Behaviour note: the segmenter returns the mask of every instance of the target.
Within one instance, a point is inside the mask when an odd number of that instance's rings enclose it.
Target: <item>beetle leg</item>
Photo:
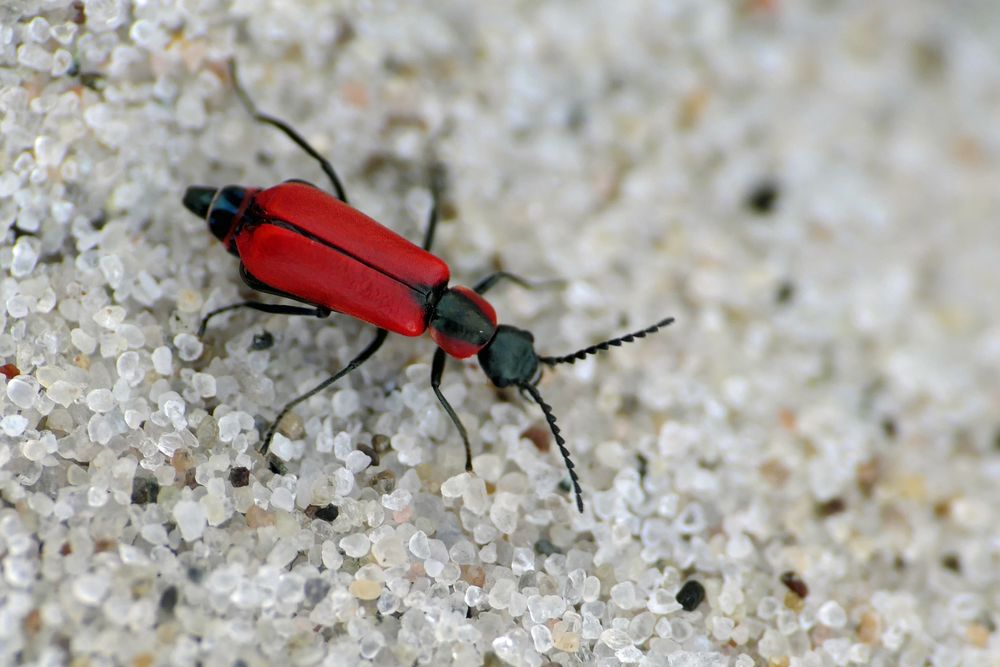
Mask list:
[[[273,126],[281,131],[304,151],[318,162],[324,172],[329,178],[333,186],[336,196],[345,203],[349,202],[340,179],[330,162],[315,149],[295,130],[287,123],[278,118],[259,112],[254,104],[239,82],[235,60],[229,60],[230,73],[234,89],[239,99],[250,115],[259,122]]]
[[[198,331],[198,338],[204,337],[209,321],[217,315],[238,309],[244,308],[272,314],[297,315],[306,315],[321,318],[328,317],[332,313],[329,309],[318,307],[308,307],[279,304],[273,304],[251,301],[245,301],[215,309],[209,313],[203,318]]]
[[[440,384],[446,360],[445,351],[439,348],[435,353],[433,360],[431,380],[431,386],[442,406],[459,432],[464,444],[466,455],[466,470],[472,472],[472,463],[471,450],[467,431],[450,404],[445,397],[440,389]]]
[[[261,455],[266,455],[268,451],[273,438],[283,417],[297,405],[324,390],[339,379],[356,369],[369,358],[381,347],[385,340],[388,332],[384,329],[378,329],[375,339],[359,353],[348,365],[313,388],[286,404],[281,410],[268,429],[260,449]]]
[[[436,165],[431,171],[429,187],[432,198],[432,204],[429,212],[427,226],[422,246],[423,250],[430,251],[433,243],[437,224],[438,223],[441,193],[444,187],[444,168],[440,165]]]
[[[565,281],[560,280],[530,281],[515,274],[504,271],[498,271],[488,275],[479,281],[473,288],[476,293],[483,294],[494,286],[501,280],[506,279],[526,289],[533,289],[545,287],[554,287],[563,285]]]

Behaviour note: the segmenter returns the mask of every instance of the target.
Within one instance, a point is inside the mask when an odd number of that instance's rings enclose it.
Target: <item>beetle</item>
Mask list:
[[[531,332],[498,322],[495,309],[482,295],[503,279],[531,288],[534,284],[506,271],[492,273],[471,287],[449,286],[450,270],[445,262],[430,252],[438,217],[439,179],[431,179],[432,205],[422,246],[417,246],[349,205],[343,185],[332,165],[286,122],[258,111],[238,81],[233,63],[230,70],[234,91],[254,120],[278,129],[315,160],[333,185],[333,195],[302,180],[291,180],[268,188],[189,186],[183,196],[184,207],[206,220],[209,230],[240,263],[241,278],[254,290],[304,303],[300,306],[247,300],[211,311],[202,320],[198,336],[204,336],[209,320],[222,313],[242,308],[275,314],[326,317],[337,311],[376,326],[376,337],[342,369],[285,405],[268,428],[259,451],[266,454],[282,418],[293,408],[362,365],[382,346],[389,332],[413,337],[428,332],[438,347],[432,362],[431,388],[463,440],[466,456],[465,470],[472,471],[471,447],[466,429],[439,387],[447,358],[465,359],[475,355],[489,380],[498,387],[515,386],[541,407],[572,481],[578,511],[583,512],[582,492],[576,471],[550,405],[544,401],[538,389],[543,367],[573,362],[653,333],[675,321],[669,317],[643,329],[561,356],[538,356]]]

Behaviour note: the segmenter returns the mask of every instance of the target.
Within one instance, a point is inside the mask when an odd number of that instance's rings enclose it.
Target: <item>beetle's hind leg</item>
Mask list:
[[[284,416],[299,404],[325,389],[341,378],[358,368],[380,348],[386,339],[388,332],[384,329],[378,329],[376,336],[348,365],[310,390],[287,403],[278,414],[266,432],[264,440],[260,449],[261,454],[267,455],[271,442]]]

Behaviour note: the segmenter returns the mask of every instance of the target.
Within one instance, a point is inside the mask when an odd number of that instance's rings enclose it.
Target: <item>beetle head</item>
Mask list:
[[[240,186],[229,185],[223,188],[218,188],[202,186],[192,186],[188,187],[183,198],[183,202],[186,208],[196,215],[205,219],[213,235],[221,241],[225,241],[237,219],[247,193],[247,189]]]
[[[507,325],[499,325],[491,342],[478,353],[478,360],[484,372],[497,387],[515,385],[519,386],[530,383],[535,379],[538,371],[539,358],[534,349],[534,337],[530,332]]]

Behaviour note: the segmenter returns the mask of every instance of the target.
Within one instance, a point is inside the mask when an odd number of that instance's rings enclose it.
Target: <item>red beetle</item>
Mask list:
[[[498,325],[495,310],[481,295],[503,278],[530,287],[528,282],[504,271],[491,274],[472,287],[449,286],[450,270],[442,260],[429,252],[437,221],[437,186],[432,184],[434,199],[423,247],[415,245],[347,204],[345,192],[333,167],[292,128],[279,119],[257,112],[232,73],[235,90],[251,114],[259,121],[278,128],[320,163],[333,185],[337,198],[304,181],[290,181],[265,189],[229,185],[223,188],[191,186],[182,199],[187,209],[206,219],[210,230],[240,262],[241,276],[251,288],[310,305],[302,306],[246,301],[212,311],[203,320],[198,334],[202,336],[211,317],[241,307],[271,313],[325,317],[337,311],[377,326],[376,338],[344,368],[284,406],[267,431],[260,451],[266,454],[281,418],[292,408],[358,367],[378,350],[389,331],[408,336],[418,336],[428,331],[439,348],[433,358],[431,387],[464,441],[467,470],[472,471],[470,444],[465,428],[439,388],[447,355],[461,359],[476,355],[485,373],[497,387],[516,386],[531,396],[543,411],[566,464],[573,485],[578,509],[583,512],[582,494],[577,475],[551,409],[536,388],[541,375],[539,364],[571,363],[586,356],[646,336],[671,323],[673,318],[664,319],[649,327],[560,357],[539,357],[534,349],[532,333],[507,325]]]

